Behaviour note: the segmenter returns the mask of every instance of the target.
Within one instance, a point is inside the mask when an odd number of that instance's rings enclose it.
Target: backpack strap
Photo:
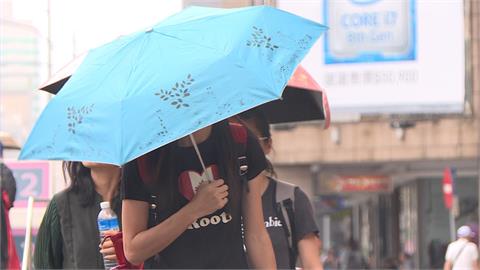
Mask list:
[[[150,168],[149,164],[148,155],[143,155],[136,159],[138,169],[138,173],[142,182],[147,186],[152,183],[153,179]],[[150,197],[148,202],[149,204],[149,213],[148,228],[153,227],[159,223],[158,204],[157,196],[150,192]]]
[[[247,130],[245,126],[239,123],[233,122],[229,122],[230,131],[231,131],[234,142],[240,147],[238,154],[238,161],[239,173],[242,178],[242,181],[247,182],[246,176],[248,171],[248,163],[246,155],[247,141]]]
[[[298,254],[297,243],[295,232],[296,231],[295,220],[294,206],[295,198],[294,194],[297,187],[298,186],[282,181],[271,178],[271,180],[276,181],[276,187],[275,194],[277,209],[280,209],[280,212],[282,220],[285,225],[285,230],[289,245],[291,269],[294,269],[296,262]]]
[[[456,256],[455,257],[452,262],[452,266],[455,265],[455,264],[457,260],[464,250],[469,243],[470,242],[466,242],[461,248],[458,252]]]
[[[242,180],[242,184],[246,185],[247,181],[246,177],[248,170],[248,164],[246,155],[247,137],[247,130],[245,126],[239,123],[229,122],[230,131],[231,131],[234,142],[240,147],[238,154],[238,163],[239,173]],[[151,173],[150,166],[147,154],[136,159],[138,170],[139,175],[142,182],[146,185],[152,183],[153,177]],[[150,216],[149,214],[149,227],[154,226],[158,223],[158,204],[157,197],[154,195],[152,193],[149,202],[150,206],[149,207]]]

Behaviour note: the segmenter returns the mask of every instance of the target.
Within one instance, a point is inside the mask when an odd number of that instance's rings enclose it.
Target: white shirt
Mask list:
[[[466,270],[473,269],[473,264],[477,261],[478,257],[478,251],[477,246],[473,243],[463,238],[461,238],[449,244],[447,250],[445,257],[446,260],[453,264],[452,270]]]

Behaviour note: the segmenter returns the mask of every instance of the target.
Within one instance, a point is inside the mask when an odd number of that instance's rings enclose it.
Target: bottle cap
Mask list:
[[[106,209],[110,208],[110,202],[106,201],[102,202],[100,204],[101,209]]]

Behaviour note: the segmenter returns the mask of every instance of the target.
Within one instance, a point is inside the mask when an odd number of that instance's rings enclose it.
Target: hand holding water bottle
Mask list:
[[[120,231],[119,228],[117,215],[115,213],[110,207],[110,202],[100,202],[101,209],[97,221],[100,234],[100,241],[102,242],[105,237],[109,235],[115,234]],[[117,265],[117,259],[115,255],[115,251],[111,240],[107,240],[101,247],[101,252],[103,256],[105,270],[109,270]]]
[[[115,250],[113,244],[113,242],[109,239],[105,241],[104,240],[103,244],[99,244],[100,252],[106,260],[113,261],[117,262],[118,260],[116,256]]]

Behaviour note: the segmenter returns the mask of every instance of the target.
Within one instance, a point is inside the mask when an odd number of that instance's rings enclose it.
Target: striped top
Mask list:
[[[34,258],[34,264],[36,269],[63,269],[63,239],[60,224],[60,220],[57,208],[56,201],[52,199],[46,211],[36,238]]]

